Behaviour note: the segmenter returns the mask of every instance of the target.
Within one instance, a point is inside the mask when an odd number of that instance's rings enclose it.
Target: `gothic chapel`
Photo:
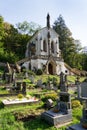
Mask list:
[[[63,73],[67,72],[68,74],[68,71],[66,67],[64,65],[64,61],[62,57],[61,56],[61,52],[59,48],[59,37],[57,33],[50,27],[50,17],[48,13],[47,18],[47,23],[46,27],[45,27],[41,29],[35,33],[27,44],[26,52],[25,54],[26,58],[29,58],[29,60],[25,62],[24,62],[23,66],[25,66],[27,70],[29,69],[33,70],[37,69],[36,70],[41,69],[45,72],[43,73],[50,74],[55,75],[55,74],[59,75],[62,71]]]

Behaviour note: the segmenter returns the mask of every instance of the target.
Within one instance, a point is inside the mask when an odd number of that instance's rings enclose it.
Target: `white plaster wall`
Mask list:
[[[43,50],[43,40],[45,39],[47,44],[47,52],[41,51],[41,53],[40,53],[41,55],[48,55],[48,38],[47,39],[48,31],[50,32],[50,44],[51,44],[52,41],[54,42],[54,50],[55,51],[54,53],[53,56],[55,56],[58,57],[59,56],[59,40],[58,40],[58,36],[57,33],[54,30],[50,28],[49,31],[48,28],[44,28],[39,32],[39,36],[38,39],[42,38],[42,41],[38,43],[41,44],[41,50]],[[40,44],[39,47],[40,47]],[[51,45],[50,45],[51,46]],[[58,54],[57,54],[58,53]]]
[[[66,69],[67,70],[67,74],[69,74],[69,70],[64,66],[64,62],[60,61],[57,61],[57,74],[59,75],[61,72],[66,73]]]
[[[25,62],[22,66],[24,66],[28,71],[29,67],[29,62]]]
[[[47,34],[48,36],[48,31],[50,32],[50,37],[51,35],[50,40],[50,45],[53,40],[54,44],[54,53],[52,53],[53,56],[58,57],[59,57],[59,50],[60,52],[59,47],[59,40],[58,36],[59,37],[57,33],[51,28],[48,30],[49,29],[46,27],[44,28],[43,28],[36,33],[32,38],[30,42],[34,42],[36,46],[36,55],[46,55],[47,57],[48,53],[48,50],[49,52],[48,47],[48,41]],[[42,65],[45,65],[47,61],[48,60],[38,59],[32,59],[31,62],[31,69],[33,70],[34,67],[38,69],[42,69]],[[60,61],[56,61],[57,65],[56,68],[58,76],[61,72],[61,70],[64,74],[67,69],[67,75],[69,72],[67,68],[65,68],[64,63],[65,62]],[[44,52],[43,49],[43,40],[46,40],[47,46],[47,52]],[[29,67],[29,62],[26,62],[22,65],[26,67],[27,70]],[[28,48],[29,42],[27,45],[26,54],[25,54],[28,58]]]
[[[34,42],[36,46],[36,55],[48,55],[48,41],[47,34],[48,36],[48,31],[50,32],[50,37],[51,35],[50,40],[50,45],[53,40],[54,44],[54,48],[55,52],[54,52],[53,56],[59,57],[59,43],[58,34],[51,28],[48,30],[49,29],[46,27],[44,28],[43,28],[34,35],[30,41],[30,42]],[[44,52],[43,49],[43,41],[45,38],[47,45],[47,52]],[[25,56],[28,57],[28,48],[29,44],[28,42],[26,49]]]

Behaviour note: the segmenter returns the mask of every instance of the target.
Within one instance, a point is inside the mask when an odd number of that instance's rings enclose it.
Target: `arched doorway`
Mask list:
[[[49,62],[48,69],[49,74],[53,74],[53,65],[50,63]]]

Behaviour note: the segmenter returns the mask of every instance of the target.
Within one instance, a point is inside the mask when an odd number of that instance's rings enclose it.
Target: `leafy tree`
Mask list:
[[[82,57],[82,63],[81,61],[82,69],[87,71],[87,53],[81,53]]]
[[[18,35],[18,30],[14,28],[14,26],[6,22],[4,22],[4,28],[5,34],[3,39],[4,45],[5,50],[9,52],[8,53],[11,51],[13,51],[15,43],[16,37],[17,33]]]
[[[2,16],[0,16],[0,43],[4,35],[4,27],[3,22],[4,20]]]
[[[79,51],[82,49],[80,44],[78,43],[80,43],[79,40],[77,41],[73,39],[72,34],[66,25],[64,20],[62,16],[60,14],[58,18],[54,23],[53,28],[59,35],[59,48],[61,49],[62,55],[64,59],[64,61],[72,67],[75,67],[79,69],[82,69],[81,63],[82,61],[82,55],[80,55]]]
[[[66,46],[67,38],[70,38],[71,37],[71,33],[69,29],[68,29],[62,16],[60,14],[58,18],[54,23],[53,28],[59,35],[59,44],[60,42],[59,46],[63,53],[63,48]]]
[[[17,28],[20,33],[25,34],[31,35],[35,33],[37,29],[38,30],[41,28],[40,25],[37,24],[33,22],[27,23],[29,22],[25,21],[21,23],[19,22],[20,23],[16,24]]]
[[[4,28],[5,34],[3,39],[4,45],[4,51],[8,53],[9,53],[10,56],[10,52],[12,54],[13,52],[13,54],[16,58],[16,60],[18,60],[22,58],[24,58],[25,54],[26,45],[30,37],[26,34],[20,34],[17,29],[18,28],[16,28],[12,25],[8,23],[5,22],[4,24]]]

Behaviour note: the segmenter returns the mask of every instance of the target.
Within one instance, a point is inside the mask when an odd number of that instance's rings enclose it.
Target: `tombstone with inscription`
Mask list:
[[[76,124],[71,126],[66,129],[69,130],[86,130],[87,128],[87,79],[85,79],[82,83],[78,82],[77,85],[78,98],[82,101],[83,105],[82,116],[82,118],[79,124]]]
[[[41,118],[42,116],[42,119],[46,120],[48,123],[53,125],[59,127],[66,124],[66,123],[68,124],[72,121],[72,117],[71,102],[71,97],[69,93],[68,94],[67,83],[67,76],[65,76],[62,72],[60,75],[60,85],[61,83],[59,97],[59,101],[57,101],[57,103],[55,107],[43,113],[42,112]]]

